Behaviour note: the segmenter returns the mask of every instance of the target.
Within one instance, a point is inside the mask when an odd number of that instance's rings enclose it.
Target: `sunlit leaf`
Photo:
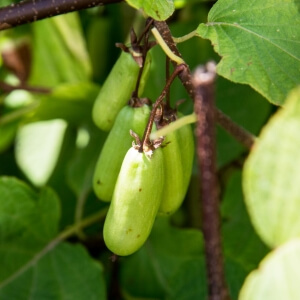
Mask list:
[[[196,31],[199,36],[210,39],[216,52],[222,57],[217,69],[219,74],[235,82],[246,83],[250,85],[264,96],[270,101],[276,104],[283,104],[288,91],[300,83],[300,53],[299,49],[300,31],[300,25],[299,0],[268,0],[264,1],[256,0],[250,1],[228,0],[219,0],[211,10],[208,16],[208,22],[205,24],[200,24]]]
[[[299,284],[300,268],[300,240],[298,239],[289,242],[283,245],[266,256],[259,266],[259,268],[251,273],[247,278],[241,291],[239,296],[239,300],[263,300],[267,299],[278,300],[288,299],[291,300],[296,300],[300,299],[300,288]]]
[[[81,27],[77,13],[73,13],[44,20],[32,24],[33,32],[33,61],[30,82],[34,85],[39,85],[49,87],[53,87],[60,83],[67,82],[72,82],[87,81],[91,73],[91,67],[84,40]]]
[[[300,188],[299,184],[300,178],[300,157],[299,153],[300,145],[300,87],[291,93],[284,108],[277,112],[264,128],[253,148],[245,164],[243,178],[243,185],[246,203],[251,219],[256,230],[265,243],[272,247],[279,245],[294,237],[300,237],[300,220],[299,216],[300,206]]]
[[[153,19],[160,20],[165,20],[173,14],[174,10],[174,5],[173,0],[126,0],[127,3],[137,9],[141,9],[146,15],[152,17]]]
[[[17,134],[15,154],[17,163],[21,169],[26,175],[35,185],[40,186],[45,184],[51,175],[57,162],[60,153],[67,124],[65,121],[57,119],[56,120],[35,122],[27,124],[20,128]]]

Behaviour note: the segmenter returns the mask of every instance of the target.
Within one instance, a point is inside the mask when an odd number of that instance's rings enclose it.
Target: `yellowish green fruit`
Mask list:
[[[122,52],[105,81],[94,103],[92,114],[93,121],[101,130],[108,131],[111,129],[119,112],[126,104],[130,100],[132,93],[135,89],[140,67],[133,58],[130,53]],[[151,55],[149,52],[145,61],[145,65],[138,94],[141,95],[150,69]]]
[[[155,220],[160,203],[164,180],[163,154],[160,148],[156,149],[151,158],[132,147],[128,151],[124,159],[115,188],[112,201],[104,224],[104,240],[107,247],[115,254],[122,256],[130,255],[138,250],[146,241],[150,233]]]
[[[191,176],[194,156],[194,142],[193,133],[190,125],[188,124],[175,131],[172,132],[167,135],[162,149],[164,157],[165,177],[164,191],[163,191],[161,203],[159,210],[159,215],[169,215],[173,213],[181,206],[186,194],[189,184]]]
[[[123,107],[118,115],[114,125],[107,138],[100,154],[95,168],[93,180],[93,188],[95,193],[98,198],[104,201],[111,201],[114,189],[122,163],[127,151],[131,147],[133,139],[130,135],[130,130],[132,130],[140,136],[142,136],[150,114],[150,108],[146,104],[141,107],[135,108],[128,106]]]
[[[165,182],[163,191],[162,196],[161,204],[159,210],[159,214],[169,215],[173,213],[180,205],[184,197],[183,178],[183,174],[181,158],[181,154],[179,142],[177,135],[177,131],[174,131],[166,136],[162,148],[164,159],[164,166]]]

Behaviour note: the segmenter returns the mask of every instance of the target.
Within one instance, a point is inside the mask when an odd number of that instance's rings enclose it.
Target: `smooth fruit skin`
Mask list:
[[[114,253],[121,256],[130,255],[139,249],[146,241],[150,233],[160,205],[164,177],[163,156],[160,148],[156,149],[151,158],[140,152],[132,147],[128,151],[124,159],[116,185],[112,200],[104,225],[104,240],[108,248]]]
[[[194,142],[193,133],[190,125],[187,125],[171,133],[166,137],[165,142],[170,142],[162,149],[164,157],[165,177],[165,183],[161,203],[159,210],[159,215],[171,215],[181,206],[186,194],[189,184],[191,176],[194,156]]]
[[[92,113],[92,117],[95,124],[97,126],[102,130],[109,131],[112,127],[119,112],[126,104],[130,100],[132,93],[135,89],[138,75],[140,68],[130,54],[125,52],[122,52],[105,81],[94,103]],[[150,69],[151,58],[149,53],[148,53],[142,77],[141,83],[139,87],[139,95],[141,95],[143,91],[146,77],[147,77]]]
[[[189,185],[192,173],[194,158],[195,153],[195,149],[194,136],[192,126],[189,124],[182,127],[177,131],[178,137],[178,141],[180,146],[181,160],[182,165],[183,181],[183,195],[185,196],[187,192]],[[182,204],[184,197],[183,198],[181,202],[178,207]]]
[[[122,163],[127,151],[131,147],[133,139],[130,135],[130,130],[132,130],[140,136],[142,136],[145,128],[147,124],[150,113],[150,108],[146,105],[136,108],[128,106],[123,107],[116,119],[115,123],[107,138],[100,154],[95,168],[93,180],[93,189],[97,197],[104,201],[111,201],[115,186]]]
[[[159,214],[168,215],[172,214],[179,206],[184,198],[183,175],[180,146],[177,131],[174,131],[166,136],[162,149],[163,154],[164,158],[164,164],[165,182],[163,191],[162,196],[161,204],[159,210]]]

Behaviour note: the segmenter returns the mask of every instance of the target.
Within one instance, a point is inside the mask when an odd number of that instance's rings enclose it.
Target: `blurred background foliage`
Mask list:
[[[0,32],[0,175],[17,177],[25,182],[37,192],[46,185],[55,191],[59,199],[61,210],[59,222],[59,231],[87,216],[106,207],[107,203],[101,203],[92,192],[92,177],[95,164],[107,135],[94,126],[91,117],[92,105],[106,77],[120,53],[120,49],[115,47],[116,42],[128,43],[128,33],[132,26],[138,34],[144,27],[144,17],[124,3],[91,9],[45,20]],[[111,255],[105,247],[102,238],[102,221],[69,240],[69,242],[83,245],[94,259],[103,266],[106,289],[110,299],[116,299],[120,293],[127,299],[202,299],[206,291],[205,282],[201,229],[201,214],[198,206],[199,190],[196,161],[194,171],[184,206],[169,219],[158,218],[150,238],[144,247],[129,258],[122,258],[114,263],[109,259]],[[246,275],[255,268],[267,250],[253,230],[243,203],[240,169],[247,151],[221,128],[216,125],[217,147],[217,162],[219,173],[222,204],[222,216],[224,224],[226,270],[232,295],[235,299]],[[216,106],[236,122],[254,134],[258,133],[275,108],[249,86],[235,84],[219,76],[216,83]],[[191,32],[202,22],[206,22],[208,12],[214,1],[175,1],[177,9],[168,22],[173,36],[178,37]],[[198,65],[211,60],[219,61],[219,57],[214,53],[209,41],[193,38],[177,46],[185,60],[192,70]],[[153,62],[144,95],[154,101],[163,89],[165,78],[165,55],[158,46],[153,51]],[[174,106],[178,100],[186,100],[178,106],[181,113],[188,114],[193,111],[193,103],[177,79],[171,87],[171,99]],[[252,249],[260,249],[254,253],[245,250],[248,244],[239,242],[239,252],[236,243],[246,233]],[[7,5],[13,1],[3,0],[1,6]]]

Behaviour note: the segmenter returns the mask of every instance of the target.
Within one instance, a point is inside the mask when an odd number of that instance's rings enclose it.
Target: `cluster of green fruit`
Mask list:
[[[142,145],[133,145],[133,139],[129,132],[134,132],[134,136],[142,136],[147,126],[151,111],[150,106],[142,101],[129,105],[125,103],[130,99],[132,90],[134,89],[139,67],[130,54],[123,52],[106,80],[94,105],[93,112],[93,119],[99,128],[110,131],[99,157],[95,170],[93,184],[94,191],[98,198],[104,201],[111,201],[104,225],[104,240],[107,246],[113,253],[123,256],[132,254],[144,244],[150,233],[157,214],[170,215],[180,207],[187,191],[192,169],[194,150],[193,134],[190,125],[186,125],[166,136],[162,144],[153,145],[149,154]],[[145,66],[138,93],[142,93],[149,67]],[[146,63],[151,60],[147,57]]]

